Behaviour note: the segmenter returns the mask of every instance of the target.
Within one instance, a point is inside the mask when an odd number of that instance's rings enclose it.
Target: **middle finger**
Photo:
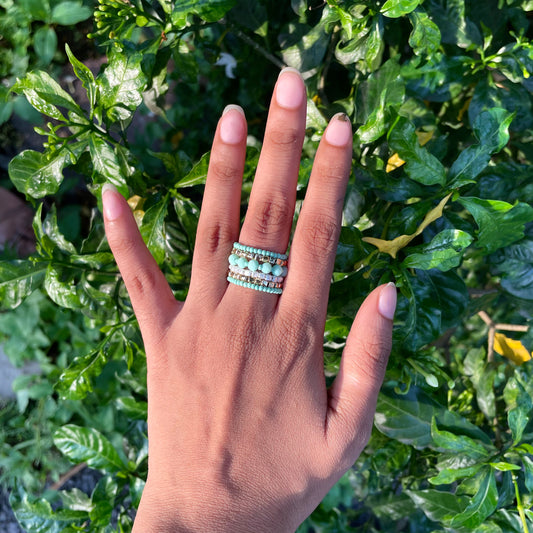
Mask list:
[[[298,71],[288,68],[281,72],[275,87],[270,107],[262,149],[250,198],[248,209],[240,236],[241,244],[284,254],[288,245],[294,211],[298,173],[305,131],[306,111],[306,92],[304,83]]]

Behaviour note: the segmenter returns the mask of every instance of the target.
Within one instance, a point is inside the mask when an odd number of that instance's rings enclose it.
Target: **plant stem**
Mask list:
[[[522,523],[523,533],[529,533],[526,516],[525,515],[524,508],[522,504],[518,487],[517,480],[516,476],[513,475],[513,482],[515,489],[516,498],[517,504],[517,509]]]

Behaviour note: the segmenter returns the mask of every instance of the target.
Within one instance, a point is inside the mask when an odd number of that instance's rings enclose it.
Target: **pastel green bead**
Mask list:
[[[261,267],[261,271],[266,274],[270,274],[272,271],[272,265],[269,263],[263,263]]]
[[[253,259],[252,258],[249,262],[248,260],[248,268],[249,270],[254,272],[258,270],[259,266],[259,262],[257,260]]]
[[[229,257],[229,264],[233,266],[236,266],[238,262],[239,258],[240,257],[235,254],[231,254]]]
[[[281,275],[283,271],[282,267],[279,265],[277,264],[272,267],[272,274],[275,276],[281,276]]]
[[[237,265],[242,269],[246,268],[248,265],[248,261],[246,258],[242,257],[241,256],[238,260],[238,261]]]

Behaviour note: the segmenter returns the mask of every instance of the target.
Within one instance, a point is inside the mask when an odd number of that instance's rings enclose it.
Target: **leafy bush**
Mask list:
[[[0,87],[0,124],[6,122],[14,112],[26,120],[31,120],[39,116],[27,103],[23,97],[12,98],[10,89],[17,77],[25,75],[27,71],[36,68],[46,68],[53,63],[58,53],[58,40],[57,27],[69,27],[87,19],[92,15],[93,0],[86,0],[85,5],[79,0],[0,0],[0,7],[3,12],[0,16],[0,77],[3,83]]]
[[[367,450],[298,531],[440,531],[527,532],[533,525],[533,452],[531,334],[527,328],[533,313],[533,149],[531,10],[531,0],[345,0],[275,2],[236,0],[147,1],[99,0],[94,36],[107,51],[108,62],[96,76],[66,49],[75,73],[87,91],[89,109],[82,108],[46,71],[31,71],[12,86],[51,121],[38,131],[47,138],[42,152],[26,150],[10,161],[9,175],[16,188],[34,203],[37,253],[28,259],[0,262],[0,298],[4,309],[16,307],[40,290],[59,306],[84,315],[101,333],[93,347],[60,362],[49,360],[57,404],[73,406],[54,433],[55,446],[68,460],[101,470],[104,475],[91,495],[60,490],[61,506],[52,508],[47,498],[33,499],[21,486],[11,499],[20,524],[34,531],[109,530],[113,507],[119,508],[116,521],[121,532],[131,528],[131,510],[138,503],[146,468],[144,356],[131,306],[104,237],[98,206],[102,184],[110,180],[129,200],[147,244],[179,298],[186,296],[200,202],[207,169],[209,143],[218,117],[225,103],[240,102],[252,120],[242,202],[247,205],[270,92],[281,64],[302,70],[308,89],[308,124],[298,185],[298,202],[304,197],[313,156],[328,118],[342,109],[354,122],[354,161],[331,288],[324,344],[327,377],[334,376],[352,319],[363,298],[374,286],[393,279],[400,289],[393,351],[375,419],[375,430]],[[62,211],[53,204],[74,179],[85,182],[93,207],[83,235],[68,241],[60,230]],[[93,425],[84,418],[82,404],[105,410],[114,423]],[[136,137],[131,124],[150,110],[145,129]]]

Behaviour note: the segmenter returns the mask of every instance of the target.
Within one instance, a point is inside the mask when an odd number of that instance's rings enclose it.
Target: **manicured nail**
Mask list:
[[[339,113],[334,115],[326,129],[325,136],[326,141],[331,145],[341,147],[345,146],[352,140],[352,126],[348,117],[345,113]]]
[[[388,284],[383,287],[380,293],[379,298],[378,305],[378,309],[381,315],[385,318],[391,320],[394,318],[397,300],[397,290],[395,285],[393,282],[389,282]]]
[[[231,104],[226,107],[223,112],[220,124],[220,137],[223,142],[227,144],[237,144],[244,140],[246,132],[245,122],[242,117],[244,117],[244,112],[240,106]]]
[[[122,215],[123,207],[119,200],[118,196],[119,194],[115,186],[108,182],[103,185],[102,190],[102,198],[104,214],[106,219],[110,221],[116,220],[118,218]]]
[[[300,73],[295,68],[287,67],[281,71],[276,85],[275,94],[276,100],[279,106],[288,109],[296,109],[301,106],[305,98],[305,86]]]

